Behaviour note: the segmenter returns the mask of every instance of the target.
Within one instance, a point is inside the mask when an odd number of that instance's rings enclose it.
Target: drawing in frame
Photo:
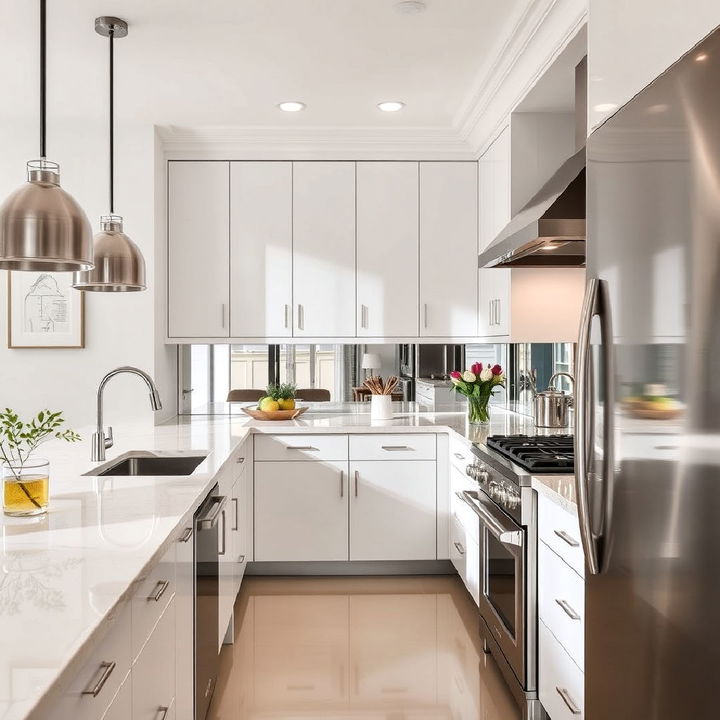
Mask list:
[[[64,272],[28,272],[8,271],[8,347],[16,349],[22,348],[65,349],[84,348],[84,293],[72,287],[73,274]]]

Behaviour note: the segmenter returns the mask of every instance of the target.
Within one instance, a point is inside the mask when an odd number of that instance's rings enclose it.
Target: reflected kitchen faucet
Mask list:
[[[156,386],[152,378],[143,370],[130,366],[122,366],[107,373],[100,382],[97,393],[97,430],[92,436],[91,461],[104,461],[106,457],[105,450],[113,446],[114,441],[112,427],[108,427],[107,435],[105,434],[103,424],[103,393],[105,386],[110,379],[116,375],[126,373],[137,375],[144,380],[150,391],[150,400],[152,411],[159,411],[163,406]]]

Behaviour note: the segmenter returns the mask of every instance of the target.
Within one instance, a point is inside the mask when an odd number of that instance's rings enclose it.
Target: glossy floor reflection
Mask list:
[[[512,720],[520,718],[493,658],[483,653],[478,639],[478,611],[458,577],[413,577],[405,578],[245,578],[236,606],[235,643],[222,648],[220,676],[208,720],[244,720],[264,718],[358,718],[364,720]]]

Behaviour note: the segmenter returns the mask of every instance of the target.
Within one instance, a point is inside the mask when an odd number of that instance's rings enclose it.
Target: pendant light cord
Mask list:
[[[40,156],[43,161],[46,157],[46,0],[40,0]]]
[[[110,214],[114,215],[114,29],[112,26],[109,31],[109,172],[110,176],[109,189],[109,202]]]

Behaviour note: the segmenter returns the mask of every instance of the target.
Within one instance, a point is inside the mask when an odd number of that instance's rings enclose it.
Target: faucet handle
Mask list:
[[[114,443],[113,431],[112,426],[108,426],[107,431],[104,436],[104,445],[105,449],[111,448]]]

